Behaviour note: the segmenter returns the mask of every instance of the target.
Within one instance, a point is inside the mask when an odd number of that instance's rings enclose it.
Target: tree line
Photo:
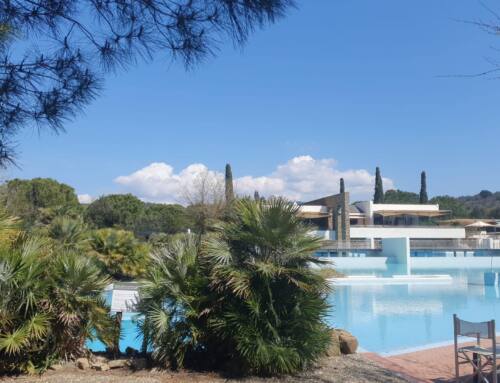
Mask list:
[[[384,192],[383,187],[383,182],[379,167],[376,170],[375,182],[374,203],[416,204],[423,204],[427,203],[434,204],[439,204],[440,209],[451,211],[450,218],[483,218],[500,219],[500,192],[493,192],[486,190],[481,190],[477,195],[455,197],[447,195],[443,195],[435,196],[429,199],[427,191],[427,180],[425,170],[421,174],[421,182],[420,193],[392,189]]]
[[[0,199],[7,215],[19,218],[21,227],[25,231],[46,237],[65,248],[76,248],[94,259],[101,268],[114,279],[123,280],[135,278],[142,274],[147,267],[148,257],[151,248],[168,241],[177,234],[185,232],[195,226],[196,209],[174,204],[170,205],[147,203],[130,194],[105,195],[86,205],[80,204],[73,188],[68,185],[47,178],[36,178],[29,180],[15,179],[7,182],[0,187]]]
[[[165,204],[147,203],[130,194],[113,194],[100,197],[88,205],[80,204],[74,190],[71,186],[46,178],[37,178],[29,180],[14,179],[0,186],[0,197],[8,212],[14,216],[21,218],[26,227],[49,225],[57,216],[81,217],[85,223],[94,228],[115,228],[133,232],[137,237],[148,240],[152,235],[159,233],[173,234],[184,231],[193,226],[192,213],[182,205],[176,204]]]

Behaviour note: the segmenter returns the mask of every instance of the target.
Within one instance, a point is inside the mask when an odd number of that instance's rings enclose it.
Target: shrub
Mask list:
[[[110,282],[92,261],[76,253],[54,251],[43,238],[29,237],[24,236],[9,247],[3,247],[0,252],[0,372],[36,372],[45,369],[53,362],[62,358],[68,359],[80,356],[85,352],[85,343],[87,339],[97,338],[107,344],[112,346],[116,330],[102,295],[104,287]]]
[[[87,226],[80,217],[76,218],[73,218],[65,216],[60,216],[55,218],[47,228],[47,235],[54,240],[54,244],[62,249],[71,250],[80,250],[84,251],[89,249],[89,234]]]
[[[154,256],[150,269],[140,291],[141,303],[140,310],[144,316],[143,329],[147,345],[153,349],[153,356],[159,361],[177,366],[184,366],[186,361],[211,362],[213,367],[229,367],[244,373],[273,374],[290,374],[307,367],[326,351],[330,341],[329,331],[324,321],[328,308],[326,301],[329,286],[323,277],[309,267],[311,263],[320,263],[312,255],[319,246],[319,241],[307,234],[308,228],[303,225],[297,216],[297,207],[282,199],[272,199],[266,202],[246,200],[236,201],[227,222],[216,228],[216,233],[205,238],[199,247],[189,237],[176,241]]]
[[[91,250],[89,254],[95,258],[107,274],[118,280],[131,279],[142,275],[145,271],[147,265],[149,252],[148,245],[137,240],[132,232],[108,228],[92,231],[90,238],[90,244]]]
[[[164,247],[153,252],[151,263],[140,290],[139,310],[145,315],[141,325],[146,345],[153,349],[153,357],[164,366],[169,365],[173,367],[184,366],[187,358],[193,359],[194,354],[201,353],[211,347],[207,325],[207,316],[210,310],[210,306],[216,302],[209,288],[209,281],[198,255],[198,247],[192,236],[184,235],[175,239]]]

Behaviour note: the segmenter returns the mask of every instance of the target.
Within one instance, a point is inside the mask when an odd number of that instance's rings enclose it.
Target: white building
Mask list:
[[[323,238],[333,240],[368,239],[398,238],[405,237],[412,239],[462,239],[466,237],[465,227],[437,225],[435,220],[449,215],[450,211],[441,210],[437,204],[376,204],[371,201],[363,201],[349,204],[349,193],[342,193],[302,204],[299,213],[302,217],[317,228],[316,234]],[[343,214],[342,209],[348,210],[348,214]]]

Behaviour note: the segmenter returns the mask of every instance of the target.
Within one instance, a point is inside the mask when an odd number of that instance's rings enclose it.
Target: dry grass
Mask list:
[[[410,381],[364,358],[360,354],[356,355],[328,358],[321,361],[316,368],[298,375],[279,378],[266,378],[250,377],[242,379],[228,379],[215,373],[179,372],[148,370],[133,372],[127,369],[120,369],[103,372],[99,372],[92,370],[82,371],[70,364],[59,371],[50,371],[40,377],[21,376],[14,378],[0,378],[0,382],[5,383],[234,383],[238,382],[245,383],[356,383],[366,383],[370,382],[381,383],[406,383]]]

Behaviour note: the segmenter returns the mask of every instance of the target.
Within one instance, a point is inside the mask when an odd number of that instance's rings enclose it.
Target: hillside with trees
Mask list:
[[[447,195],[436,196],[428,200],[428,203],[440,205],[440,209],[453,211],[450,218],[493,218],[500,219],[500,192],[492,192],[484,190],[475,195],[469,196],[454,197]],[[419,194],[400,190],[389,190],[385,192],[384,199],[385,203],[414,204],[420,204]]]

